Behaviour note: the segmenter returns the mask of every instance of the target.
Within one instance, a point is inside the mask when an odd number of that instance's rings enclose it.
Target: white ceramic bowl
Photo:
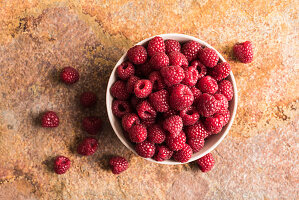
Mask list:
[[[233,86],[234,93],[234,97],[229,103],[229,108],[231,116],[229,121],[227,125],[223,128],[221,132],[216,135],[214,135],[207,139],[203,148],[198,152],[193,154],[191,159],[187,162],[191,162],[200,158],[207,154],[217,147],[224,138],[228,133],[231,127],[236,114],[237,106],[237,89],[235,80],[232,72],[231,72],[227,79],[231,81]],[[116,69],[123,61],[127,60],[126,52],[120,59],[115,66],[110,76],[107,87],[106,96],[106,104],[109,120],[113,129],[115,133],[124,145],[133,152],[138,155],[134,149],[134,147],[129,140],[128,142],[123,134],[123,131],[121,125],[121,120],[114,116],[111,109],[112,105],[113,98],[110,93],[110,88],[115,81],[117,80]],[[203,45],[216,51],[222,61],[225,62],[225,60],[219,52],[207,43],[201,40],[194,37],[182,34],[163,34],[158,36],[162,37],[164,40],[169,39],[173,39],[178,41],[182,43],[192,40],[196,41]],[[149,161],[154,162],[161,164],[167,164],[169,165],[184,164],[173,160],[167,160],[162,162],[158,162],[153,159],[149,158],[144,158]],[[146,45],[151,38],[155,37],[154,35],[153,37],[145,39],[135,45]]]

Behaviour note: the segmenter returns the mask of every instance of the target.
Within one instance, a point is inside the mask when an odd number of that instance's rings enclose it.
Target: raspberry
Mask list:
[[[146,127],[148,127],[146,128],[150,127],[156,123],[156,118],[150,118],[142,120],[141,124],[142,124]]]
[[[218,61],[219,61],[219,57],[216,51],[212,49],[208,48],[203,48],[205,49],[201,49],[198,53],[198,57],[201,63],[207,67],[212,68],[217,65]]]
[[[199,75],[197,70],[196,69],[192,67],[189,67],[184,70],[185,74],[185,78],[183,79],[182,84],[184,84],[188,86],[188,87],[192,87],[192,86],[196,85],[196,84],[198,80],[198,75]]]
[[[183,148],[185,143],[186,143],[186,136],[184,132],[182,130],[178,136],[174,138],[167,136],[165,142],[166,140],[166,143],[170,150],[177,151]]]
[[[166,54],[168,54],[172,52],[180,52],[181,48],[181,46],[179,42],[175,40],[169,39],[170,40],[166,40],[164,41],[165,45],[165,50]]]
[[[181,117],[177,115],[173,115],[175,116],[172,116],[166,119],[165,120],[163,123],[163,128],[169,132],[169,137],[170,137],[174,138],[178,136],[182,130],[183,126],[183,122]]]
[[[233,96],[233,87],[230,81],[226,80],[221,80],[223,81],[220,81],[218,85],[218,89],[217,93],[223,94],[227,99],[228,101],[232,100]]]
[[[199,60],[195,60],[191,63],[190,67],[195,67],[197,70],[199,74],[198,77],[198,79],[200,79],[206,75],[207,73],[207,69],[202,63],[201,64]]]
[[[198,102],[197,108],[200,114],[205,117],[208,117],[212,115],[218,111],[220,105],[219,103],[214,96],[210,95],[211,94],[204,93],[199,97]]]
[[[167,160],[171,158],[173,154],[173,150],[172,152],[167,146],[162,145],[160,146],[156,146],[156,150],[155,154],[153,158],[157,161],[162,161]]]
[[[197,121],[199,122],[194,125],[187,127],[186,128],[186,134],[188,138],[189,139],[202,138],[204,139],[210,135],[208,131],[205,128],[202,122],[201,121]]]
[[[156,111],[160,112],[164,112],[168,111],[170,107],[169,106],[169,96],[168,91],[163,89],[157,92],[150,94],[149,99],[150,102],[153,107],[154,107]]]
[[[222,114],[225,113],[228,108],[228,102],[225,96],[221,94],[216,94],[213,96],[217,99],[215,100],[218,100],[220,105],[218,110],[217,112],[218,114]]]
[[[97,97],[95,93],[93,92],[85,92],[81,94],[80,98],[80,102],[82,106],[87,107],[91,107],[95,105],[97,101]]]
[[[141,45],[137,45],[133,47],[128,50],[127,55],[129,60],[134,64],[139,65],[145,63],[147,59],[147,53],[146,49],[142,46]]]
[[[218,63],[216,66],[211,69],[210,74],[216,81],[219,81],[225,78],[229,75],[231,69],[230,65],[226,62],[221,62],[223,63]]]
[[[194,99],[194,103],[196,104],[200,95],[202,94],[200,90],[194,86],[190,88],[191,92],[193,93]]]
[[[139,76],[148,77],[149,75],[153,70],[150,64],[148,63],[150,62],[145,62],[144,64],[140,65],[137,66],[136,72],[135,72],[137,76]]]
[[[249,63],[253,61],[253,50],[252,43],[249,41],[245,41],[247,42],[239,43],[235,44],[235,45],[233,49],[234,54],[239,61],[243,63]]]
[[[172,92],[170,96],[170,106],[174,109],[179,111],[184,109],[187,108],[193,104],[194,98],[192,91],[185,85],[180,84],[175,86],[172,90]]]
[[[165,132],[163,130],[160,126],[156,124],[157,125],[154,125],[148,128],[148,141],[153,143],[160,144],[165,141],[166,136]]]
[[[202,78],[198,81],[197,86],[201,91],[201,92],[210,94],[214,94],[216,93],[218,89],[218,85],[216,80],[209,76],[206,76]]]
[[[164,54],[165,50],[165,46],[164,41],[162,37],[157,36],[153,38],[149,41],[147,49],[148,54],[151,58],[153,56],[158,52],[163,52]]]
[[[66,84],[72,84],[78,81],[79,79],[79,74],[77,70],[71,67],[66,67],[62,69],[60,76],[61,81],[65,83]]]
[[[195,108],[190,106],[190,107],[187,108],[181,111],[180,110],[180,115],[183,121],[184,126],[188,126],[193,125],[199,120],[200,116],[198,112]]]
[[[169,58],[165,53],[159,52],[155,54],[151,57],[151,58],[149,62],[150,66],[151,64],[152,69],[156,70],[160,70],[160,69],[169,65]]]
[[[112,112],[115,116],[120,118],[122,117],[126,114],[130,113],[131,112],[131,108],[129,103],[127,101],[113,100],[112,105]]]
[[[126,87],[126,83],[124,81],[120,80],[117,81],[111,86],[110,91],[111,95],[116,98],[120,100],[126,100],[128,99],[130,94],[127,92]]]
[[[173,85],[178,84],[185,78],[184,69],[178,66],[166,66],[168,67],[163,67],[160,72],[167,86],[169,86],[169,87]]]
[[[185,144],[183,148],[180,150],[176,152],[174,152],[173,156],[174,160],[178,161],[179,162],[184,163],[188,161],[192,156],[192,152],[193,154],[192,148],[187,144]]]
[[[55,173],[59,174],[63,174],[67,172],[70,167],[71,163],[71,162],[68,157],[63,156],[60,156],[56,157],[56,158],[54,162],[54,169]]]
[[[220,132],[221,131],[224,124],[224,117],[222,115],[216,114],[212,117],[207,117],[204,122],[205,127],[207,130],[213,134],[216,134]]]
[[[77,150],[78,154],[87,156],[91,155],[95,153],[98,147],[98,142],[95,138],[89,137],[87,137],[78,145]]]
[[[151,72],[150,76],[149,74],[149,79],[151,82],[153,87],[153,91],[158,91],[164,89],[166,87],[163,79],[160,73],[161,72],[155,71],[153,72]]]
[[[126,84],[127,89],[126,87],[126,89],[129,94],[133,93],[134,89],[134,87],[137,81],[141,79],[140,78],[136,76],[132,75],[132,77],[131,75]]]
[[[163,113],[163,116],[165,119],[170,117],[174,115],[177,115],[178,113],[178,111],[171,109],[167,110],[169,111]]]
[[[202,172],[206,172],[210,171],[213,167],[215,163],[214,159],[211,153],[209,153],[204,156],[200,158],[196,161],[199,167]]]
[[[146,98],[152,91],[152,84],[149,80],[143,79],[141,80],[139,80],[135,83],[134,88],[134,92],[136,96],[136,97],[141,98]]]
[[[127,80],[130,76],[134,75],[135,71],[135,69],[132,63],[127,61],[128,62],[123,62],[122,64],[118,66],[116,72],[119,78],[123,80]]]
[[[144,141],[147,137],[147,130],[145,126],[141,124],[138,124],[129,129],[129,137],[131,142],[139,143]]]
[[[101,130],[102,126],[102,121],[99,117],[93,116],[89,116],[91,117],[85,117],[82,121],[82,126],[84,130],[88,133],[92,135],[95,135]]]
[[[146,140],[146,141],[139,143],[136,144],[135,149],[135,150],[139,156],[146,158],[152,158],[155,153],[155,145],[152,143]]]
[[[151,105],[147,100],[145,100],[143,101],[137,105],[136,109],[139,116],[142,120],[148,119],[151,118],[155,118],[157,114],[153,107]]]
[[[125,131],[129,131],[130,128],[137,124],[140,124],[140,121],[138,117],[135,113],[129,113],[131,114],[127,114],[123,116],[122,121],[122,127],[123,127]]]
[[[186,43],[182,46],[182,50],[181,51],[186,57],[189,62],[195,59],[196,59],[197,54],[200,49],[202,48],[200,43],[199,43],[195,41],[190,41]]]
[[[47,112],[43,114],[41,122],[42,127],[50,127],[48,128],[58,127],[59,123],[59,118],[55,112],[51,111],[47,111]]]
[[[128,162],[125,158],[117,156],[110,158],[109,164],[113,174],[119,174],[124,171],[128,169]]]
[[[223,124],[224,122],[223,126],[224,126],[228,123],[230,118],[230,114],[229,110],[227,110],[222,114],[221,114],[223,117]]]
[[[173,52],[169,54],[169,65],[184,67],[182,66],[188,66],[188,61],[184,54],[183,54],[179,52]]]
[[[199,151],[203,148],[204,144],[204,138],[191,138],[187,140],[188,145],[189,144],[193,151],[195,153]]]

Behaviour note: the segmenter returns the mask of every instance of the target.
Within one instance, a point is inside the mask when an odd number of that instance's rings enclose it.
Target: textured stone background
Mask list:
[[[284,1],[232,0],[144,1],[50,0],[1,0],[0,5],[0,199],[31,199],[89,199],[195,199],[299,199],[298,141],[299,115],[298,110],[298,77],[298,26],[298,1],[292,0]],[[202,174],[193,163],[179,166],[169,166],[154,164],[137,157],[124,147],[114,134],[108,122],[105,110],[105,88],[110,73],[118,58],[135,42],[156,34],[173,32],[188,34],[206,41],[219,50],[230,62],[237,81],[239,93],[239,106],[235,121],[229,134],[213,153],[217,163],[212,172]],[[76,144],[84,135],[80,128],[80,121],[82,117],[89,114],[99,115],[106,121],[104,130],[99,137],[100,147],[96,154],[90,157],[80,157],[73,151]],[[250,39],[255,45],[255,61],[247,66],[234,61],[231,55],[233,43]],[[126,172],[118,176],[113,175],[107,168],[107,158],[113,154],[123,155],[130,160],[130,167]],[[69,65],[76,67],[81,75],[80,82],[70,87],[61,84],[56,78],[60,69]],[[82,110],[78,105],[77,96],[86,89],[95,90],[100,98],[100,102],[95,110]],[[44,129],[39,126],[37,120],[41,112],[49,109],[57,111],[61,118],[61,125],[55,129]],[[60,154],[68,156],[72,161],[72,166],[66,174],[58,176],[52,172],[50,165],[52,158]]]

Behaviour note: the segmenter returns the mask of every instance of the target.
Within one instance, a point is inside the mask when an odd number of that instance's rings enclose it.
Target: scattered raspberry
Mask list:
[[[181,117],[177,115],[173,115],[175,116],[172,116],[166,119],[165,120],[163,123],[163,128],[169,132],[169,137],[170,137],[174,138],[178,136],[182,130],[183,126],[183,122]]]
[[[165,51],[166,49],[165,53],[168,54],[172,52],[180,52],[181,48],[181,46],[179,42],[175,40],[169,39],[164,41],[165,45]]]
[[[221,80],[223,81],[219,82],[218,86],[218,90],[217,93],[223,94],[227,99],[228,101],[232,100],[233,96],[233,87],[230,81],[226,80]]]
[[[98,142],[95,138],[89,137],[87,137],[78,145],[77,150],[78,154],[87,156],[91,155],[95,153],[98,147]]]
[[[161,112],[165,112],[169,110],[170,109],[169,104],[169,96],[168,91],[163,89],[157,92],[150,94],[149,99],[149,100],[151,104],[155,109],[156,111]]]
[[[54,169],[55,173],[59,174],[63,174],[67,172],[70,167],[71,161],[66,157],[62,156],[58,156],[58,158],[57,156],[54,162]]]
[[[164,54],[165,50],[165,46],[164,41],[162,37],[157,36],[153,38],[149,41],[147,49],[148,54],[151,58],[153,56],[158,52],[163,52]]]
[[[155,124],[156,124],[156,118],[148,118],[143,120],[142,119],[141,124],[142,124],[146,127],[148,128]]]
[[[134,88],[134,92],[136,96],[136,97],[141,98],[146,98],[152,91],[152,84],[149,80],[143,79],[142,80],[138,80],[135,84]]]
[[[152,69],[156,70],[160,70],[160,69],[169,65],[169,58],[165,53],[159,52],[155,54],[151,57],[151,58],[149,62],[152,68]]]
[[[194,86],[190,88],[191,92],[193,93],[194,99],[194,103],[196,104],[200,95],[202,94],[201,91],[196,87]]]
[[[204,122],[205,127],[207,130],[213,134],[216,134],[220,132],[221,131],[224,124],[224,117],[222,115],[216,114],[212,117],[207,117]]]
[[[137,45],[133,47],[128,50],[127,55],[129,60],[133,63],[137,65],[139,65],[145,63],[147,59],[147,53],[146,49],[142,46],[141,45]]]
[[[228,108],[229,104],[228,106],[228,102],[225,96],[221,94],[215,94],[214,96],[219,103],[220,104],[219,108],[217,112],[218,114],[222,114],[226,112]]]
[[[130,76],[134,75],[135,71],[135,69],[132,63],[127,61],[128,62],[123,62],[122,64],[118,66],[116,72],[119,78],[123,80],[127,80]]]
[[[169,111],[163,113],[163,116],[165,119],[175,115],[178,115],[178,111],[171,109],[167,110]]]
[[[194,125],[187,127],[186,128],[186,134],[188,138],[189,139],[202,138],[204,139],[210,135],[208,131],[205,128],[202,122],[201,121],[197,121],[199,122]]]
[[[72,84],[78,81],[79,79],[79,74],[77,70],[71,67],[66,67],[62,69],[60,76],[61,81],[65,83],[66,84]]]
[[[197,108],[200,114],[205,117],[208,117],[214,114],[218,111],[220,105],[218,101],[216,100],[214,96],[210,95],[211,94],[204,93],[199,97],[198,102]]]
[[[192,149],[194,153],[198,152],[203,148],[204,144],[204,138],[191,138],[187,140],[187,142],[190,146]]]
[[[209,153],[204,156],[200,158],[196,161],[199,166],[199,167],[202,172],[206,172],[210,171],[213,167],[215,163],[214,159],[211,153]]]
[[[253,50],[252,43],[249,41],[245,41],[247,42],[239,43],[235,44],[234,49],[233,47],[234,54],[239,61],[243,63],[249,63],[253,61]]]
[[[184,132],[182,130],[178,136],[174,138],[167,136],[165,142],[166,140],[166,143],[169,148],[170,149],[174,151],[177,151],[183,148],[185,143],[186,143],[186,136]]]
[[[184,163],[191,159],[193,153],[192,149],[188,144],[184,144],[184,147],[180,150],[176,152],[174,152],[173,156],[174,160],[178,161],[179,162]]]
[[[93,92],[83,92],[80,97],[80,102],[82,106],[87,107],[91,107],[95,105],[97,101],[97,97],[95,93]]]
[[[135,125],[131,128],[129,130],[129,137],[131,142],[139,143],[144,141],[147,137],[147,130],[145,126],[141,124],[136,124],[138,125]]]
[[[188,86],[188,87],[192,87],[192,86],[196,85],[197,81],[198,81],[198,77],[199,75],[197,70],[195,70],[197,69],[193,67],[189,67],[184,70],[185,74],[185,78],[183,79],[182,84],[184,84]]]
[[[59,118],[55,112],[51,111],[47,111],[47,112],[43,114],[41,122],[42,127],[50,127],[48,128],[58,127],[59,123]]]
[[[192,91],[185,85],[180,84],[175,86],[172,90],[172,92],[170,96],[170,106],[174,109],[179,111],[184,109],[187,108],[193,104],[194,98]]]
[[[153,70],[150,64],[148,63],[150,62],[145,62],[144,64],[140,65],[137,66],[136,69],[137,67],[135,75],[138,76],[148,77],[149,75]]]
[[[197,70],[199,74],[198,76],[198,80],[205,76],[207,73],[207,69],[202,63],[201,64],[199,60],[195,60],[191,63],[190,67],[195,67]]]
[[[216,66],[211,69],[210,74],[216,81],[219,81],[225,78],[229,75],[231,69],[230,65],[226,62],[221,62],[223,63],[218,63]]]
[[[209,76],[206,76],[202,78],[198,81],[197,86],[201,91],[201,92],[211,94],[215,94],[218,89],[218,85],[216,80]]]
[[[132,75],[132,77],[131,75],[126,84],[127,89],[126,87],[126,89],[129,94],[133,93],[134,91],[134,87],[137,81],[141,79],[140,78],[136,76]]]
[[[190,41],[186,43],[182,46],[182,50],[181,51],[186,57],[189,62],[195,59],[196,59],[198,51],[202,48],[200,43],[199,43],[195,41]]]
[[[151,105],[147,100],[145,100],[143,101],[137,105],[136,109],[139,116],[142,120],[148,119],[151,118],[155,118],[157,114],[153,107]]]
[[[146,141],[139,143],[136,144],[135,149],[135,150],[139,156],[146,158],[152,158],[155,153],[155,145],[152,143],[146,140]]]
[[[126,83],[124,81],[120,80],[117,81],[111,86],[110,91],[111,95],[116,98],[120,100],[127,100],[129,98],[129,94],[126,89]]]
[[[173,151],[172,151],[167,147],[163,145],[159,146],[156,146],[156,150],[155,154],[153,158],[157,161],[162,161],[167,160],[171,158],[173,154]]]
[[[128,169],[128,162],[125,158],[117,156],[116,156],[112,158],[111,158],[109,162],[109,164],[113,174],[119,174],[124,171]]]
[[[223,126],[224,126],[228,123],[230,118],[230,114],[229,110],[227,110],[222,114],[223,118],[223,124],[224,122]]]
[[[126,114],[130,113],[131,112],[131,108],[129,103],[127,101],[113,100],[112,105],[112,112],[115,116],[120,118],[122,117]]]
[[[160,144],[165,141],[166,135],[164,131],[160,126],[156,124],[157,125],[154,125],[148,128],[148,141],[153,143]]]
[[[88,133],[92,135],[95,135],[101,130],[102,126],[102,121],[99,117],[93,116],[89,116],[91,117],[85,117],[82,121],[82,126],[84,130]]]
[[[149,79],[152,84],[153,88],[153,91],[158,91],[164,89],[166,86],[162,77],[159,71],[155,71],[153,72],[149,75]]]
[[[182,66],[188,66],[188,61],[184,54],[183,54],[179,52],[173,52],[169,54],[169,65],[184,67]]]
[[[163,68],[162,68],[160,72],[167,86],[169,86],[169,87],[173,85],[178,84],[185,78],[184,69],[178,66],[168,66]]]
[[[180,115],[183,121],[184,126],[188,126],[193,125],[199,120],[200,116],[198,112],[194,107],[190,106],[191,107],[185,108],[186,109],[180,111]]]
[[[219,57],[216,51],[212,49],[208,48],[203,48],[205,49],[201,49],[198,53],[198,57],[201,63],[207,67],[210,67],[211,68],[217,65],[219,58]]]
[[[124,130],[128,132],[130,128],[134,126],[135,125],[140,123],[140,121],[138,117],[135,113],[129,113],[131,114],[127,114],[123,116],[122,121],[122,126],[124,129]]]

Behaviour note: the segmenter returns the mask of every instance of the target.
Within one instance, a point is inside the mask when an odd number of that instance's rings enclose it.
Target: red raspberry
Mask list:
[[[166,119],[165,120],[163,123],[163,128],[169,132],[169,136],[173,138],[177,137],[180,133],[182,130],[183,126],[183,122],[181,117],[177,115],[173,115],[175,116],[172,116]]]
[[[183,54],[179,52],[173,52],[169,54],[169,65],[178,66],[183,67],[188,66],[188,61],[184,54]]]
[[[159,52],[155,54],[151,57],[151,58],[149,62],[152,68],[152,69],[156,70],[160,70],[160,69],[169,65],[169,58],[165,53]]]
[[[147,53],[146,49],[142,46],[141,45],[137,45],[133,47],[128,50],[127,55],[129,60],[133,63],[137,65],[139,65],[145,63],[147,59]]]
[[[124,61],[121,65],[120,64],[117,68],[116,72],[119,78],[123,80],[127,80],[130,76],[134,75],[135,71],[135,69],[132,63],[127,61],[125,63]]]
[[[187,108],[193,104],[194,98],[192,91],[185,85],[180,84],[175,86],[172,90],[172,92],[170,96],[170,106],[174,109],[179,111],[184,109]]]
[[[152,89],[152,84],[149,80],[143,79],[142,80],[138,80],[135,84],[134,88],[134,92],[136,96],[136,97],[141,98],[146,98],[150,93],[151,95]]]
[[[210,95],[211,94],[204,93],[199,97],[198,102],[197,108],[200,114],[205,117],[208,117],[214,114],[218,111],[220,105],[219,103],[214,96]]]
[[[111,95],[116,98],[120,100],[126,100],[128,99],[130,94],[127,91],[126,87],[126,83],[124,82],[125,81],[119,80],[117,81],[111,86],[110,91]]]
[[[194,103],[196,104],[200,95],[202,94],[201,91],[196,87],[194,86],[190,88],[191,92],[193,93],[194,99]]]
[[[49,128],[58,127],[59,123],[59,118],[55,112],[51,111],[48,111],[44,113],[42,117],[41,123],[42,127],[47,127]]]
[[[218,114],[222,114],[225,113],[228,108],[228,102],[225,96],[221,94],[216,94],[213,96],[217,99],[215,100],[218,100],[220,105],[218,110],[217,112]]]
[[[149,74],[149,79],[151,82],[153,86],[153,91],[158,91],[164,89],[166,87],[163,79],[160,73],[161,72],[155,71],[153,72],[151,72],[150,76]]]
[[[216,93],[218,89],[218,85],[216,80],[209,76],[206,76],[202,78],[198,81],[197,86],[201,91],[201,92],[210,94],[214,94]]]
[[[101,130],[102,126],[102,121],[99,117],[93,116],[89,116],[91,117],[85,117],[82,121],[82,126],[84,130],[88,133],[92,135],[95,135]]]
[[[136,76],[132,75],[132,77],[131,75],[126,84],[127,89],[126,87],[126,89],[129,94],[133,93],[134,89],[134,87],[137,81],[141,79],[140,78]]]
[[[156,122],[156,118],[150,118],[142,120],[141,124],[142,124],[146,127],[148,128],[155,124]]]
[[[157,161],[162,161],[167,160],[171,158],[173,154],[173,150],[172,152],[167,146],[162,145],[160,146],[156,146],[156,150],[155,154],[153,158]]]
[[[115,116],[120,118],[122,117],[126,114],[130,113],[131,112],[131,108],[129,103],[127,101],[113,100],[112,105],[112,112]]]
[[[155,153],[155,145],[152,143],[146,140],[146,141],[139,143],[136,144],[135,149],[135,150],[139,156],[146,158],[152,158]]]
[[[163,67],[160,72],[167,86],[169,86],[169,87],[173,85],[178,84],[185,78],[184,69],[178,66],[166,66],[168,67]]]
[[[210,171],[213,167],[215,163],[214,159],[211,153],[209,153],[204,156],[200,158],[196,161],[199,167],[202,172],[206,172]]]
[[[221,80],[223,81],[220,81],[218,85],[218,89],[217,93],[223,94],[227,99],[228,101],[232,100],[233,96],[233,87],[230,81],[226,80]]]
[[[190,106],[190,107],[187,108],[181,111],[180,110],[180,115],[183,121],[184,126],[188,126],[193,125],[199,120],[200,116],[198,112],[195,108]]]
[[[187,140],[187,142],[190,146],[192,149],[194,153],[198,152],[203,148],[204,144],[204,138],[191,138]]]
[[[78,145],[77,150],[78,154],[87,156],[91,155],[95,153],[98,147],[98,142],[95,138],[89,137],[87,137]]]
[[[163,113],[164,120],[165,119],[175,115],[178,115],[178,111],[171,109],[167,110],[169,111]]]
[[[198,81],[198,77],[199,75],[197,70],[195,69],[197,68],[189,67],[184,70],[185,74],[185,78],[183,79],[182,84],[184,84],[188,86],[188,87],[192,87],[192,86],[196,85],[197,81]]]
[[[149,99],[149,100],[151,104],[155,109],[156,111],[161,112],[165,112],[169,110],[170,109],[169,104],[169,96],[168,91],[163,89],[157,92],[150,94]]]
[[[110,158],[109,164],[113,174],[119,174],[124,171],[128,169],[128,165],[129,165],[127,160],[125,158],[117,156]]]
[[[224,117],[222,115],[216,114],[212,117],[207,117],[204,122],[205,127],[207,130],[213,134],[216,134],[220,132],[221,131],[224,124]]]
[[[199,43],[195,41],[189,41],[183,45],[182,48],[181,52],[184,54],[189,62],[195,59],[196,59],[197,54],[200,49],[202,48],[200,43]]]
[[[219,61],[219,57],[216,51],[212,49],[208,48],[203,48],[205,49],[201,49],[198,53],[198,57],[201,63],[207,67],[212,68],[217,65],[218,61]]]
[[[97,101],[97,97],[95,93],[93,92],[85,92],[81,94],[80,98],[80,102],[82,106],[87,107],[91,107],[95,105]]]
[[[62,156],[58,156],[58,158],[57,156],[54,162],[54,169],[55,173],[59,174],[63,174],[67,172],[70,167],[71,163],[71,161],[66,157]]]
[[[193,152],[191,147],[187,144],[185,144],[183,148],[180,150],[176,152],[174,152],[173,156],[174,160],[178,161],[179,162],[184,163],[188,161],[192,156]]]
[[[142,120],[148,119],[151,118],[155,118],[157,114],[153,107],[151,105],[147,100],[145,100],[143,101],[137,105],[136,109],[139,116]]]
[[[153,56],[158,52],[163,52],[164,54],[165,50],[165,46],[164,41],[162,37],[157,36],[153,38],[149,41],[147,49],[148,54],[151,58]]]
[[[235,44],[234,49],[233,47],[234,54],[239,61],[243,63],[249,63],[253,61],[253,50],[252,43],[249,41],[245,41],[247,42],[239,43]]]
[[[207,68],[201,63],[200,62],[199,60],[195,60],[191,63],[190,67],[195,67],[197,70],[199,74],[198,76],[198,80],[205,76],[206,76],[207,72]]]
[[[156,124],[148,128],[148,141],[153,143],[160,144],[165,141],[166,135],[164,131],[159,125]]]
[[[204,139],[210,135],[208,131],[205,128],[202,122],[200,121],[199,120],[196,124],[188,127],[186,127],[186,134],[188,138],[189,139],[202,138]]]
[[[231,69],[230,65],[226,62],[221,62],[223,63],[218,63],[216,66],[211,69],[210,74],[216,81],[219,81],[225,78],[229,75]]]
[[[179,42],[175,40],[169,39],[170,40],[166,40],[164,41],[165,45],[166,54],[168,54],[172,52],[180,52],[181,48],[181,46]]]
[[[182,130],[179,135],[177,137],[173,138],[169,136],[167,136],[165,142],[166,140],[166,143],[170,150],[177,151],[183,148],[185,143],[186,143],[186,136],[184,132]]]
[[[136,68],[136,73],[135,71],[136,76],[139,76],[148,77],[149,75],[153,70],[150,64],[148,63],[150,62],[145,62],[144,64],[140,65],[139,64]]]
[[[77,70],[71,67],[66,67],[62,69],[60,76],[61,81],[65,83],[66,84],[72,84],[78,81],[79,79],[79,74]]]
[[[230,118],[230,114],[229,110],[227,110],[222,114],[221,114],[223,117],[223,124],[224,122],[223,126],[224,126],[228,123]]]
[[[130,128],[137,124],[140,124],[140,121],[138,117],[135,113],[129,113],[131,114],[127,114],[123,116],[122,121],[122,126],[124,129],[124,130],[128,132]]]
[[[145,126],[141,124],[138,124],[136,125],[131,128],[130,127],[129,133],[129,137],[131,142],[138,143],[143,142],[147,137],[147,130]]]

